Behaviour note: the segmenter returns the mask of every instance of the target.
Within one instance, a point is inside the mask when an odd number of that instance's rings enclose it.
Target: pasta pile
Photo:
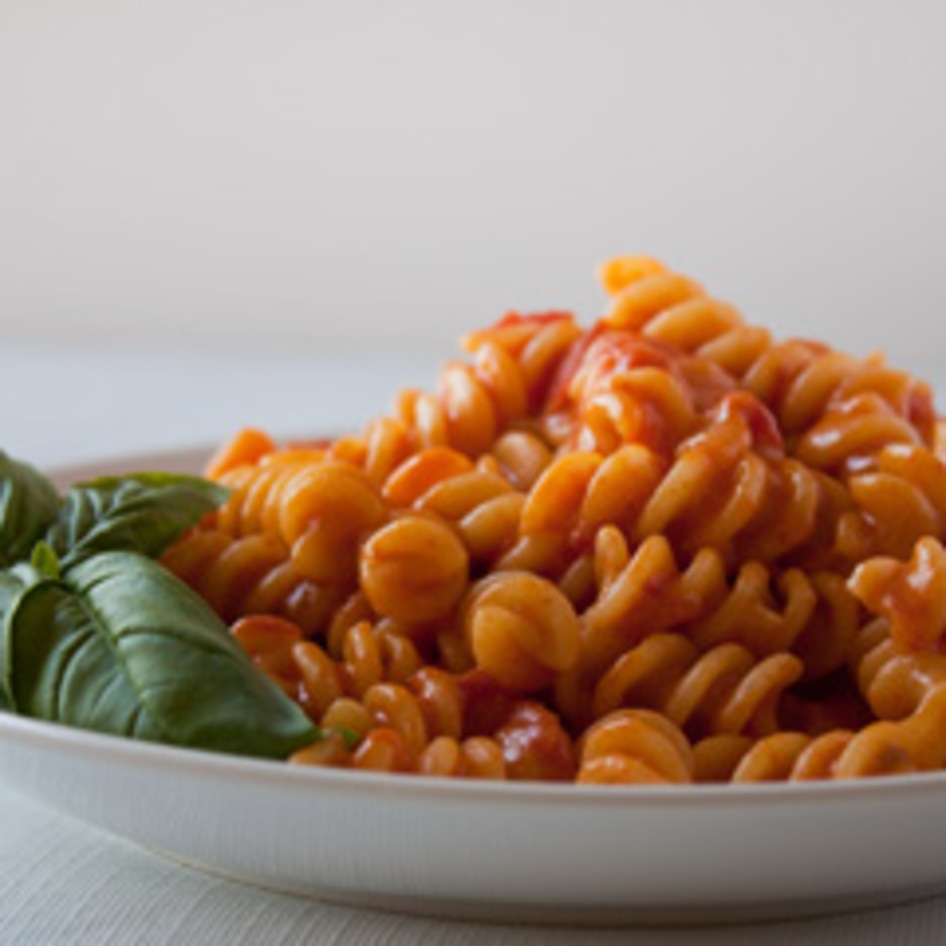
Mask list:
[[[513,314],[463,340],[469,359],[445,364],[434,393],[409,390],[358,436],[279,446],[261,431],[245,430],[215,456],[206,473],[233,490],[229,502],[168,550],[163,561],[216,608],[250,656],[321,726],[325,737],[293,756],[291,762],[428,775],[611,783],[763,781],[843,778],[934,770],[946,767],[946,551],[946,466],[930,388],[878,358],[857,359],[810,341],[777,341],[689,279],[648,258],[622,256],[601,268],[610,311],[587,331],[568,313]]]

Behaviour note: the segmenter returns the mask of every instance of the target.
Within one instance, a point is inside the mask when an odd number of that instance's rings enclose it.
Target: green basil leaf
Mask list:
[[[200,477],[161,473],[143,473],[117,477],[103,477],[73,486],[66,494],[57,518],[46,534],[46,540],[67,566],[93,553],[108,550],[134,551],[155,558],[185,531],[224,502],[230,493],[226,488]]]
[[[13,710],[15,707],[10,689],[7,630],[9,617],[13,612],[26,589],[37,582],[43,580],[44,576],[33,566],[27,563],[21,563],[11,568],[0,572],[0,709]]]
[[[60,501],[55,488],[43,475],[27,464],[14,460],[0,450],[0,568],[10,565],[21,559],[28,558],[34,542],[41,537],[52,521],[56,518],[60,505]]]
[[[283,758],[320,735],[302,711],[251,662],[217,616],[202,599],[153,560],[132,552],[108,552],[85,558],[65,572],[62,580],[43,578],[22,592],[6,622],[8,674],[13,705],[27,715],[93,730],[180,745],[262,757]]]
[[[24,582],[20,581],[11,571],[2,571],[0,575],[0,629],[6,625],[7,618],[13,609],[18,598],[26,586]],[[7,675],[8,663],[5,652],[6,634],[0,635],[0,709],[11,710],[13,706]]]
[[[61,574],[61,563],[59,557],[53,548],[44,541],[39,541],[34,545],[30,559],[30,565],[37,571],[47,578],[59,578]]]
[[[45,577],[29,565],[22,564],[0,572],[0,627],[2,625],[20,593],[30,584]]]

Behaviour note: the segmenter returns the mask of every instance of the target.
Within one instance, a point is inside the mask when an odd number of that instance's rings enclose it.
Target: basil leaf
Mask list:
[[[66,571],[62,579],[43,578],[22,592],[6,622],[9,691],[16,708],[27,715],[98,731],[198,748],[281,759],[320,735],[302,711],[252,663],[206,603],[160,565],[134,552],[107,552],[87,558]]]
[[[46,534],[46,540],[66,566],[96,552],[110,550],[133,551],[156,558],[185,531],[224,502],[230,493],[226,488],[200,477],[161,473],[142,473],[119,477],[103,477],[73,486],[66,494],[57,518]]]
[[[0,627],[20,594],[28,585],[45,577],[31,565],[22,563],[12,568],[0,572]]]
[[[15,461],[0,450],[0,568],[10,565],[17,561],[28,557],[35,541],[40,538],[58,513],[60,501],[55,488],[43,475],[27,464]]]
[[[4,628],[8,616],[14,607],[18,598],[26,586],[24,582],[20,581],[11,571],[0,572],[0,628]],[[8,662],[6,656],[6,635],[0,636],[0,710],[13,710],[13,703],[9,688],[7,677]]]
[[[48,578],[59,578],[61,574],[61,562],[56,552],[44,541],[38,541],[33,548],[29,564],[38,572]]]
[[[0,709],[9,710],[15,709],[10,688],[7,646],[9,638],[6,632],[8,619],[18,604],[19,599],[28,587],[37,582],[43,580],[44,576],[33,566],[27,563],[21,563],[0,573]]]

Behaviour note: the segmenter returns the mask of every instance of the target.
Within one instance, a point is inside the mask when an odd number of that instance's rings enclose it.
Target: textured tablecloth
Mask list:
[[[188,943],[203,946],[286,946],[305,943],[404,946],[419,944],[524,946],[590,943],[669,944],[831,944],[835,946],[930,946],[946,941],[946,897],[900,907],[801,922],[719,928],[651,931],[546,929],[449,922],[354,910],[271,893],[205,875],[165,860],[0,788],[0,943],[4,946],[181,946]],[[242,423],[253,422],[291,432],[355,427],[389,402],[393,388],[410,380],[432,383],[438,364],[432,353],[411,352],[395,358],[326,352],[256,353],[180,351],[167,345],[58,345],[6,342],[0,352],[0,447],[48,468],[115,455],[221,440]]]

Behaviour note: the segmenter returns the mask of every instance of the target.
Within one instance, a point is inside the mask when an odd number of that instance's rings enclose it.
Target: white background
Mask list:
[[[573,307],[588,321],[601,312],[594,267],[611,254],[642,251],[662,258],[784,334],[818,335],[859,354],[885,347],[894,361],[932,377],[938,371],[946,297],[946,4],[937,0],[752,2],[748,0],[518,0],[365,2],[202,0],[147,2],[0,0],[0,340],[32,335],[192,338],[194,344],[292,347],[295,352],[348,343],[451,351],[455,337],[514,308]]]

